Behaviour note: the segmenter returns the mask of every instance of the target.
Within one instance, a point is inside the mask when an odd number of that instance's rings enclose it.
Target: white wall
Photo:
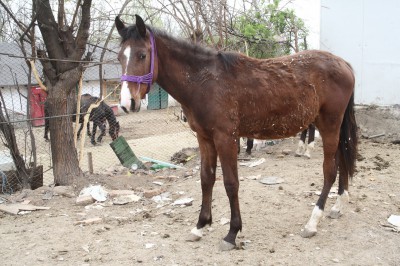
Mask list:
[[[320,48],[331,52],[342,57],[346,60],[351,63],[355,71],[356,79],[356,90],[355,99],[357,104],[368,104],[387,105],[400,104],[400,53],[398,48],[400,43],[400,24],[399,20],[400,8],[400,0],[386,0],[382,1],[366,0],[321,0]]]

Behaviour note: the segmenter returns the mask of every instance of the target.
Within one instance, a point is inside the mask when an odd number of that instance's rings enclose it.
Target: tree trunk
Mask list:
[[[52,117],[50,120],[50,134],[53,165],[54,183],[57,185],[72,185],[78,179],[82,177],[82,172],[79,167],[79,163],[77,153],[74,142],[74,133],[72,123],[73,117],[65,114],[69,114],[74,113],[74,103],[76,102],[74,90],[69,90],[64,89],[68,82],[61,80],[59,80],[49,93],[47,100],[47,106]],[[67,91],[72,91],[68,96]]]
[[[25,162],[19,151],[17,143],[15,136],[14,126],[10,122],[9,124],[9,119],[4,116],[1,102],[4,103],[3,98],[0,91],[1,100],[0,103],[0,130],[3,134],[6,142],[5,144],[9,149],[15,165],[17,173],[21,180],[22,184],[21,184],[23,189],[30,189],[31,187],[29,176],[29,174],[26,167]]]

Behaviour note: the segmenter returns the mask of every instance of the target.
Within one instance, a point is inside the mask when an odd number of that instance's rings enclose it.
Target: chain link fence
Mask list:
[[[173,154],[184,148],[198,146],[197,141],[194,134],[183,120],[180,105],[155,83],[149,93],[143,101],[141,111],[137,113],[125,114],[118,106],[119,88],[115,89],[120,81],[120,65],[109,59],[115,59],[116,55],[111,49],[106,55],[103,64],[92,62],[85,70],[82,82],[81,113],[88,113],[90,104],[108,95],[101,104],[90,112],[90,128],[86,133],[97,134],[93,137],[86,136],[83,130],[77,144],[77,155],[82,154],[80,161],[81,169],[86,172],[93,168],[93,173],[106,173],[121,164],[110,145],[116,133],[124,137],[129,145],[136,155],[169,162]],[[52,170],[53,166],[50,142],[51,135],[45,136],[46,120],[51,123],[54,118],[45,110],[46,94],[38,85],[36,80],[30,71],[20,50],[17,45],[2,43],[0,51],[0,62],[1,116],[0,129],[12,129],[19,152],[22,156],[28,169],[32,167],[42,167],[44,185],[51,184],[54,180]],[[16,150],[9,147],[5,131],[1,130],[0,137],[0,171],[4,173],[2,177],[2,190],[14,188],[20,181],[16,175],[12,179],[5,180],[15,169],[12,153]],[[61,119],[68,119],[71,123],[76,121],[73,115],[66,115]],[[42,76],[40,63],[36,63],[37,73]],[[100,59],[94,53],[93,61]],[[97,131],[93,132],[94,123],[97,127]],[[81,115],[80,122],[84,121]],[[98,77],[102,74],[102,80]]]

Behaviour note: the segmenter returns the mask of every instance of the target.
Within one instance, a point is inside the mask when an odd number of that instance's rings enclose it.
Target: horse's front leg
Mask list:
[[[91,138],[91,143],[92,145],[96,145],[95,137],[97,129],[97,124],[94,120],[93,125],[93,126]]]
[[[202,235],[202,231],[203,227],[207,225],[212,223],[212,215],[211,211],[212,205],[212,195],[213,187],[215,183],[216,171],[217,157],[217,153],[213,141],[198,135],[197,137],[199,144],[201,159],[201,167],[200,174],[201,178],[202,198],[202,203],[198,221],[196,227],[191,230],[191,234],[188,239],[190,241],[197,241],[201,239]]]
[[[87,124],[87,136],[91,136],[90,125],[90,121],[88,121]],[[83,128],[83,125],[82,126]]]
[[[237,163],[237,143],[236,145],[237,138],[231,137],[224,134],[215,134],[214,140],[221,164],[225,189],[229,200],[231,212],[230,229],[227,235],[221,243],[221,250],[230,250],[235,248],[236,244],[235,240],[238,232],[242,230],[242,224],[240,211],[238,194],[239,188],[238,170]]]
[[[79,140],[81,132],[83,128],[83,123],[80,123],[80,125],[79,129],[77,133],[77,137]]]

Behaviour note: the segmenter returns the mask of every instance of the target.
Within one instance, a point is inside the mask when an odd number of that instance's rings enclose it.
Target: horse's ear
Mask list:
[[[145,38],[146,34],[146,28],[145,24],[143,20],[139,15],[135,15],[136,19],[136,26],[139,33],[141,37]]]
[[[120,19],[118,15],[115,19],[115,24],[118,31],[121,36],[122,34],[123,29],[125,29],[125,25]]]

